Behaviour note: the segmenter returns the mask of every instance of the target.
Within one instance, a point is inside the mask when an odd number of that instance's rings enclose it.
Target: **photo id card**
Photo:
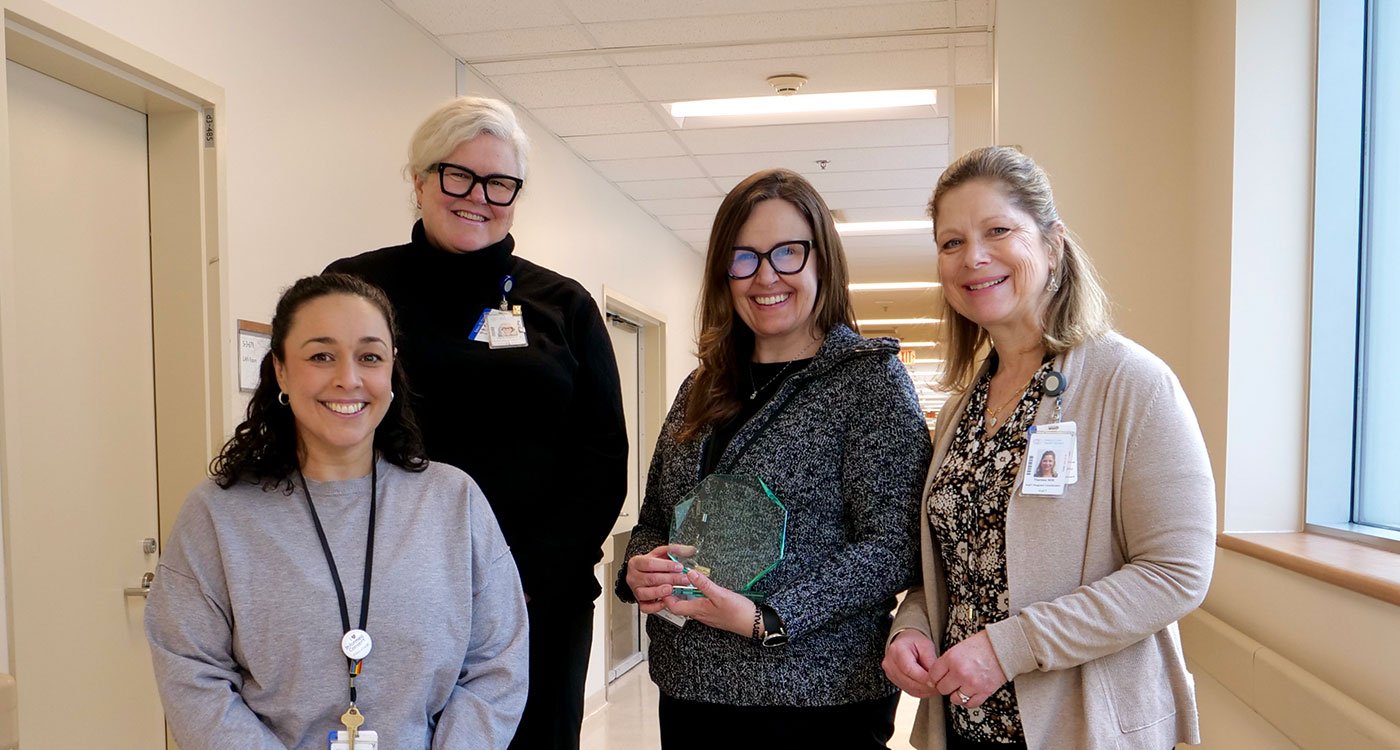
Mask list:
[[[489,344],[491,349],[526,347],[528,343],[523,318],[519,308],[508,311],[504,310],[491,310],[486,315],[486,326],[489,339]]]
[[[1022,495],[1063,495],[1065,486],[1077,479],[1077,452],[1075,423],[1056,423],[1047,425],[1034,425],[1029,428],[1022,488]]]

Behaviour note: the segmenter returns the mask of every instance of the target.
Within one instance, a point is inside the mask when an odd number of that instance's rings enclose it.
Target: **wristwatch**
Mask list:
[[[762,615],[764,634],[761,640],[762,645],[769,648],[782,646],[788,643],[789,638],[782,620],[776,612],[765,605],[759,605],[759,609]]]

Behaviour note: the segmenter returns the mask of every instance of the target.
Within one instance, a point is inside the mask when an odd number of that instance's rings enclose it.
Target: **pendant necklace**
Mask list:
[[[782,377],[796,360],[788,362],[779,370],[777,374],[767,380],[761,387],[756,384],[753,375],[753,370],[751,365],[749,372],[751,385],[753,386],[753,390],[749,396],[749,400],[755,400],[761,391],[766,389],[780,378]]]
[[[1024,397],[1026,392],[1034,382],[1039,372],[1039,368],[1032,374],[1025,387],[1018,392],[1015,393],[994,410],[986,411],[984,413],[989,420],[989,426],[994,429],[997,425],[999,420],[999,415],[1010,405],[1014,402]],[[988,394],[990,394],[990,383],[989,381]]]
[[[761,387],[757,385],[754,379],[752,363],[750,364],[749,373],[752,390],[748,398],[752,401],[758,397],[759,393],[767,389],[781,378],[793,364],[804,359],[814,350],[815,346],[820,345],[821,340],[817,340],[814,345],[807,348],[799,358],[789,361],[772,377],[767,380]]]

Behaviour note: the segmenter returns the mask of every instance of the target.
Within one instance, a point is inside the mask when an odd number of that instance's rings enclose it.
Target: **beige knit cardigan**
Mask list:
[[[1179,742],[1199,743],[1194,683],[1184,661],[1175,622],[1198,606],[1206,594],[1213,566],[1215,518],[1214,485],[1208,457],[1195,416],[1174,374],[1159,358],[1119,334],[1109,334],[1058,357],[1054,366],[1067,377],[1062,420],[1077,422],[1078,480],[1059,497],[1021,495],[1019,478],[1007,509],[1006,538],[1010,617],[987,626],[996,657],[1015,687],[1029,749],[1127,749],[1166,750]],[[923,584],[910,590],[897,612],[891,633],[913,627],[940,643],[948,607],[941,560],[932,542],[925,501],[921,510]],[[918,748],[945,748],[945,699],[923,699],[910,741]],[[936,428],[930,481],[947,455],[954,430],[969,400],[967,392],[948,402]],[[1052,422],[1055,399],[1044,398],[1034,423]]]

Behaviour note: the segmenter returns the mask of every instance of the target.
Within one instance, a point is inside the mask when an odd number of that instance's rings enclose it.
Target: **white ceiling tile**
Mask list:
[[[690,157],[666,157],[651,159],[635,159],[603,160],[592,162],[593,166],[606,178],[613,182],[694,178],[701,178],[706,176],[697,163]]]
[[[533,55],[595,49],[592,40],[578,26],[556,26],[503,31],[440,35],[440,41],[469,63],[516,55]]]
[[[637,97],[613,68],[545,72],[492,77],[491,81],[512,99],[527,108],[572,106],[634,102],[638,101]]]
[[[447,34],[470,33],[508,29],[570,25],[574,19],[554,0],[512,0],[508,3],[500,3],[493,0],[394,0],[397,6],[421,25],[439,35]]]
[[[958,27],[984,26],[992,24],[989,0],[955,0],[955,20]]]
[[[950,40],[952,46],[990,46],[992,39],[992,33],[988,32],[977,31],[977,32],[956,33],[944,37]]]
[[[709,234],[709,229],[700,229],[696,230],[675,230],[674,233],[683,241],[702,254],[706,251]]]
[[[585,23],[655,19],[665,18],[670,19],[703,16],[731,15],[757,12],[830,8],[866,7],[907,4],[888,0],[705,0],[701,3],[690,0],[562,0],[579,21]],[[951,4],[946,0],[935,0],[928,4],[943,6]]]
[[[948,164],[948,146],[945,144],[907,147],[879,147],[809,151],[779,151],[743,154],[726,154],[695,157],[708,174],[715,176],[719,187],[726,190],[731,188],[735,182],[722,182],[719,177],[741,178],[761,169],[776,167],[783,167],[805,174],[822,171],[816,160],[828,160],[826,172],[893,170],[907,169],[913,166],[942,171]]]
[[[888,146],[910,146],[948,143],[949,134],[947,117],[883,122],[836,123],[683,131],[676,133],[693,154],[701,155],[769,151],[837,149],[860,143],[876,143]]]
[[[838,172],[821,171],[805,173],[805,177],[822,193],[847,191],[877,189],[885,190],[902,189],[919,189],[925,191],[925,199],[931,193],[941,173],[940,169],[906,169],[900,170]]]
[[[649,65],[691,63],[736,60],[778,60],[827,55],[835,56],[851,54],[908,50],[947,48],[951,43],[948,34],[912,34],[908,35],[864,37],[851,39],[824,39],[812,41],[771,42],[733,46],[718,46],[667,48],[613,53],[612,59],[624,67]]]
[[[919,2],[866,7],[799,10],[710,17],[638,20],[587,24],[588,31],[602,47],[621,47],[653,45],[712,43],[726,44],[743,41],[798,39],[828,36],[846,36],[862,33],[896,32],[951,27],[953,14],[946,3]]]
[[[684,214],[708,214],[712,216],[716,213],[722,200],[720,196],[705,198],[688,198],[645,200],[637,201],[638,205],[654,216]]]
[[[821,192],[831,209],[840,209],[846,211],[849,219],[849,212],[854,209],[878,208],[894,206],[915,206],[921,214],[922,208],[932,189],[917,188],[900,190],[869,190],[842,192]]]
[[[620,182],[617,186],[635,200],[708,197],[721,195],[711,180],[703,178],[697,179]]]
[[[957,85],[989,84],[992,82],[992,57],[990,47],[984,46],[960,46],[954,48],[955,68],[955,77]]]
[[[484,77],[522,73],[611,67],[612,63],[606,57],[598,55],[569,55],[561,57],[549,57],[477,63],[471,66]]]
[[[562,139],[581,156],[590,161],[608,159],[664,157],[669,156],[684,156],[686,152],[669,132],[665,132],[634,133],[576,136]]]
[[[905,234],[842,236],[843,246],[848,250],[855,249],[859,250],[878,249],[910,253],[934,253],[934,246],[931,234],[926,233],[921,235]]]
[[[708,232],[712,225],[714,218],[713,212],[706,214],[695,214],[663,215],[656,217],[668,228],[674,230],[701,230]]]
[[[951,85],[950,47],[871,53],[778,58],[766,60],[732,60],[634,67],[625,65],[621,70],[645,97],[659,101],[669,101],[750,96],[771,96],[775,92],[766,80],[769,76],[790,73],[806,76],[809,80],[797,95],[851,91],[937,87]]]
[[[562,137],[572,136],[661,131],[666,129],[659,117],[666,116],[654,113],[651,105],[643,103],[616,104],[562,107],[540,107],[529,110],[552,132]]]
[[[904,205],[887,204],[883,206],[844,208],[843,213],[845,220],[855,222],[882,221],[899,221],[927,219],[927,200],[931,195],[931,189],[929,193],[918,199],[909,201]],[[931,233],[926,232],[922,234],[931,238]]]

